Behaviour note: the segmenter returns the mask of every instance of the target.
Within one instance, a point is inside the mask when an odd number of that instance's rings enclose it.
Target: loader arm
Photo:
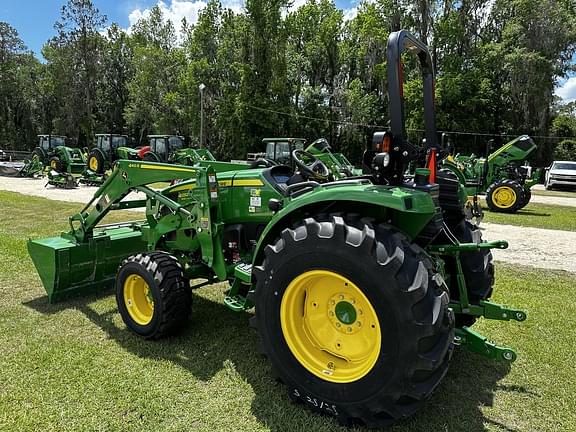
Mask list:
[[[171,164],[119,160],[109,178],[102,184],[88,204],[78,213],[70,217],[71,233],[79,243],[91,237],[93,230],[109,211],[115,209],[143,207],[146,205],[146,200],[119,204],[132,191],[143,192],[148,198],[152,198],[164,204],[174,212],[180,212],[189,217],[190,213],[181,205],[158,192],[146,186],[158,182],[168,182],[179,179],[185,180],[194,179],[201,175],[206,175],[207,169],[171,165]]]

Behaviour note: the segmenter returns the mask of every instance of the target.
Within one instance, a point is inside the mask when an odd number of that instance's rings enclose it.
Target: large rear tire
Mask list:
[[[160,159],[154,152],[150,151],[146,153],[145,153],[143,157],[144,162],[145,161],[154,162],[160,162]]]
[[[103,174],[105,171],[105,161],[101,151],[95,148],[90,151],[88,158],[88,168],[92,171],[97,174]]]
[[[493,257],[489,248],[476,251],[468,252],[462,252],[460,255],[462,270],[466,284],[466,290],[469,303],[478,305],[481,300],[488,300],[492,295],[495,278],[494,271]],[[460,243],[479,243],[483,242],[481,232],[478,226],[474,225],[466,221],[464,221],[452,228],[452,232]],[[460,295],[456,283],[456,264],[454,258],[447,258],[446,263],[448,272],[453,276],[455,290],[449,294],[452,300],[460,300]],[[464,315],[456,314],[456,327],[469,326],[474,324],[476,320],[474,316],[463,314]]]
[[[448,306],[449,297],[428,256],[419,247],[409,243],[404,236],[385,225],[372,226],[369,222],[359,221],[354,224],[339,216],[333,216],[330,221],[323,222],[309,217],[301,226],[284,230],[275,243],[265,248],[265,257],[261,266],[254,268],[256,316],[253,320],[259,334],[262,350],[268,357],[276,374],[288,387],[289,395],[312,410],[334,416],[343,424],[362,424],[372,427],[382,427],[416,412],[440,382],[447,371],[452,349],[454,318]]]
[[[46,164],[47,160],[47,156],[45,150],[40,147],[36,147],[33,152],[32,155],[32,157],[37,156],[38,160],[44,164]]]
[[[520,184],[513,180],[508,179],[504,180],[499,180],[491,184],[486,191],[486,201],[490,210],[495,212],[512,213],[516,212],[520,207],[523,200],[524,190]]]
[[[182,267],[174,256],[164,252],[155,252],[151,253],[133,255],[124,260],[119,269],[116,280],[116,300],[121,317],[129,329],[140,336],[151,339],[157,339],[173,333],[181,328],[187,320],[190,313],[191,299],[191,294],[188,280],[184,277]]]
[[[59,157],[55,156],[50,159],[50,161],[49,165],[51,169],[59,173],[63,173],[65,172],[65,168],[63,163],[60,159]]]
[[[523,199],[521,204],[519,207],[519,209],[521,209],[525,207],[530,201],[532,196],[530,188],[524,187],[523,190],[524,194],[523,195]]]

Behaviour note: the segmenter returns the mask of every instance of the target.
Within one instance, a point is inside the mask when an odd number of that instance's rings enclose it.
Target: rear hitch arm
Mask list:
[[[454,343],[461,346],[471,352],[477,353],[491,359],[512,363],[517,359],[517,355],[515,351],[510,348],[497,345],[478,333],[468,327],[463,327],[455,330],[455,334]]]
[[[462,313],[479,317],[484,317],[488,319],[507,321],[514,320],[520,322],[525,321],[527,317],[526,313],[522,310],[510,308],[506,306],[485,300],[481,300],[478,305],[470,304],[464,307],[460,302],[453,302],[449,305],[455,313]]]

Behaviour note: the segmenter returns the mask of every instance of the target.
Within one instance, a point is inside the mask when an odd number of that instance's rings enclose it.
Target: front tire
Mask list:
[[[338,215],[325,223],[309,217],[301,226],[284,230],[275,244],[266,246],[264,263],[254,270],[256,281],[255,301],[256,309],[255,325],[258,331],[264,353],[268,356],[277,375],[287,386],[291,397],[302,402],[312,410],[335,416],[343,424],[362,424],[372,427],[381,427],[413,414],[420,408],[445,375],[452,349],[454,318],[448,307],[449,298],[444,286],[435,275],[431,260],[420,248],[409,243],[405,237],[384,225],[372,226],[369,222],[348,223]]]
[[[128,328],[138,335],[148,339],[157,339],[173,333],[181,328],[187,320],[190,312],[191,300],[191,294],[188,280],[184,277],[182,267],[174,256],[164,252],[149,253],[133,255],[124,260],[119,269],[116,280],[116,300],[121,317]]]

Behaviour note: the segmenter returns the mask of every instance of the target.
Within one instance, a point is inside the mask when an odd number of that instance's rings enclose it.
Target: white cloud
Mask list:
[[[198,17],[201,10],[206,7],[207,2],[202,0],[170,0],[168,5],[165,1],[160,0],[157,4],[161,11],[165,19],[172,22],[176,29],[180,29],[182,19],[185,18],[189,24],[194,24],[198,21]],[[151,8],[142,9],[138,8],[133,10],[128,17],[130,25],[128,31],[129,33],[132,27],[141,19],[150,17]],[[243,10],[244,4],[243,0],[224,0],[222,3],[223,7],[231,9],[238,14]]]
[[[344,21],[350,21],[352,20],[357,16],[358,12],[358,7],[356,6],[353,7],[348,9],[344,9],[343,11],[343,15]]]
[[[562,98],[565,103],[568,103],[576,100],[576,75],[575,77],[571,77],[564,82],[561,86],[556,88],[555,93],[558,96]]]
[[[166,20],[170,20],[178,31],[180,28],[182,20],[184,17],[189,24],[196,24],[200,11],[207,6],[207,0],[159,0],[157,4]],[[138,8],[131,11],[128,16],[129,22],[129,27],[126,32],[130,33],[132,28],[140,19],[149,17],[151,12],[151,8],[146,8],[142,9]],[[245,0],[222,0],[222,7],[230,9],[237,13],[241,13],[244,10]],[[360,0],[355,0],[351,3],[355,5],[348,9],[343,10],[345,20],[351,20],[358,14],[358,4]],[[291,4],[283,13],[284,17],[288,13],[296,10],[305,4],[308,0],[293,0]],[[375,0],[363,0],[368,2],[372,2]]]

